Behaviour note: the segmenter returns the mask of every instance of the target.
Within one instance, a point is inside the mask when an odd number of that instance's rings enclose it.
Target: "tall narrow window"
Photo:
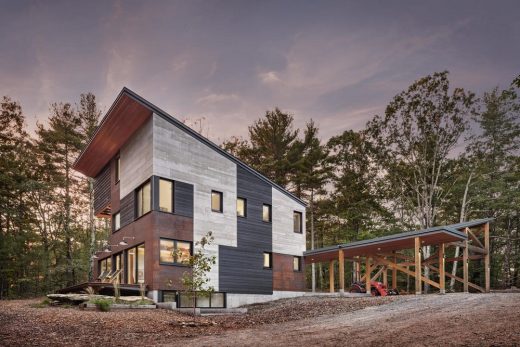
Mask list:
[[[272,253],[268,252],[264,252],[263,255],[263,267],[267,269],[268,268],[272,268]]]
[[[294,220],[293,227],[293,231],[296,233],[302,233],[302,213],[300,212],[294,211],[293,214],[293,222]]]
[[[115,165],[115,181],[117,184],[120,180],[120,157],[117,157]]]
[[[137,249],[133,248],[127,251],[127,268],[128,266],[127,272],[127,276],[126,283],[131,284],[135,284],[136,282],[135,275],[136,277],[136,250]]]
[[[118,231],[121,227],[120,220],[120,214],[119,212],[113,215],[113,223],[114,231]]]
[[[212,211],[222,213],[223,211],[223,192],[213,191],[211,193],[211,207]]]
[[[147,213],[151,210],[151,186],[150,182],[147,182],[136,191],[136,195],[137,203],[136,205],[137,209],[137,214],[136,212],[137,217],[139,217]]]
[[[159,179],[159,210],[163,212],[172,212],[173,193],[173,186],[172,182],[167,180],[161,179]]]
[[[242,198],[237,198],[237,216],[242,217],[246,217],[247,209],[247,204],[246,199]]]
[[[301,271],[301,258],[296,256],[294,257],[293,258],[293,270],[297,272]]]
[[[272,216],[271,205],[265,204],[263,206],[263,213],[262,218],[264,222],[271,222],[272,220]]]
[[[140,283],[144,283],[145,279],[145,267],[144,265],[145,261],[144,256],[145,258],[145,248],[144,244],[137,247],[137,282]]]

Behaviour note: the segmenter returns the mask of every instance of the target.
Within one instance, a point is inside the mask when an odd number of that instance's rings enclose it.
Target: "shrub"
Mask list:
[[[99,310],[103,312],[109,312],[112,304],[112,300],[108,299],[97,299],[91,302],[96,305]]]

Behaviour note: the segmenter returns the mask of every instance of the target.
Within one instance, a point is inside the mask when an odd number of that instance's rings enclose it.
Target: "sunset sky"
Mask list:
[[[520,72],[520,1],[215,1],[0,1],[0,96],[8,95],[21,103],[30,128],[48,117],[49,103],[60,101],[78,102],[80,92],[94,92],[103,110],[107,110],[123,86],[128,87],[177,118],[205,118],[210,138],[217,142],[232,135],[246,135],[248,125],[275,106],[294,114],[298,127],[312,117],[319,125],[324,139],[348,129],[358,130],[375,114],[381,114],[390,99],[418,78],[437,71],[449,70],[452,85],[469,89],[479,94],[496,86],[507,87]]]

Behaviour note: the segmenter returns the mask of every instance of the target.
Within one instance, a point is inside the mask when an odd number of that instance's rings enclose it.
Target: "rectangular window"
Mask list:
[[[271,205],[265,204],[263,206],[263,213],[262,218],[264,222],[271,222],[272,220],[272,216]]]
[[[160,262],[168,264],[181,264],[185,265],[189,264],[189,258],[191,254],[192,242],[166,239],[165,239],[160,238]]]
[[[173,183],[170,181],[162,179],[159,179],[159,210],[163,212],[169,212],[169,213],[173,212],[172,205],[173,207]]]
[[[115,181],[117,184],[120,180],[120,158],[119,156],[116,160],[115,167]]]
[[[196,297],[196,301],[195,306],[201,308],[205,307],[218,308],[224,308],[226,300],[225,297],[225,293],[215,292],[210,294],[202,295],[202,293],[197,293]],[[193,298],[184,292],[178,292],[177,298],[178,303],[178,307],[182,308],[186,308],[193,307]]]
[[[264,252],[263,255],[263,267],[267,269],[268,268],[272,268],[272,253],[268,252]]]
[[[147,182],[139,188],[137,189],[136,194],[137,203],[136,204],[137,212],[136,214],[137,218],[138,218],[147,213],[151,210],[151,186],[150,182]]]
[[[137,249],[137,282],[140,283],[144,283],[145,279],[145,265],[144,267],[145,247],[143,243],[142,245],[138,246]]]
[[[297,272],[301,271],[301,258],[296,256],[294,257],[293,258],[293,270]]]
[[[242,217],[246,217],[247,209],[247,204],[246,199],[242,198],[237,198],[237,216]]]
[[[115,256],[114,255],[115,266],[115,270],[121,270],[121,271],[118,276],[119,283],[125,283],[124,268],[124,264],[123,253],[120,253]]]
[[[222,213],[223,211],[223,192],[213,191],[211,193],[211,207],[212,211]]]
[[[113,215],[113,229],[114,231],[118,231],[121,227],[120,220],[120,214],[119,212]]]
[[[293,231],[296,233],[302,233],[302,213],[300,212],[294,211],[293,216]]]
[[[137,266],[136,259],[136,250],[137,249],[133,248],[127,251],[127,274],[126,283],[131,284],[135,284],[136,282],[135,275],[136,277],[136,264]]]

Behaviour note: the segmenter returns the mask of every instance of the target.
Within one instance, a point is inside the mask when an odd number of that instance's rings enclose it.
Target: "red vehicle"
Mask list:
[[[386,285],[380,282],[375,281],[371,281],[371,292],[372,296],[380,296],[395,295],[399,295],[397,288],[391,289],[387,289]],[[354,282],[350,290],[351,293],[366,293],[366,287],[364,282]]]

